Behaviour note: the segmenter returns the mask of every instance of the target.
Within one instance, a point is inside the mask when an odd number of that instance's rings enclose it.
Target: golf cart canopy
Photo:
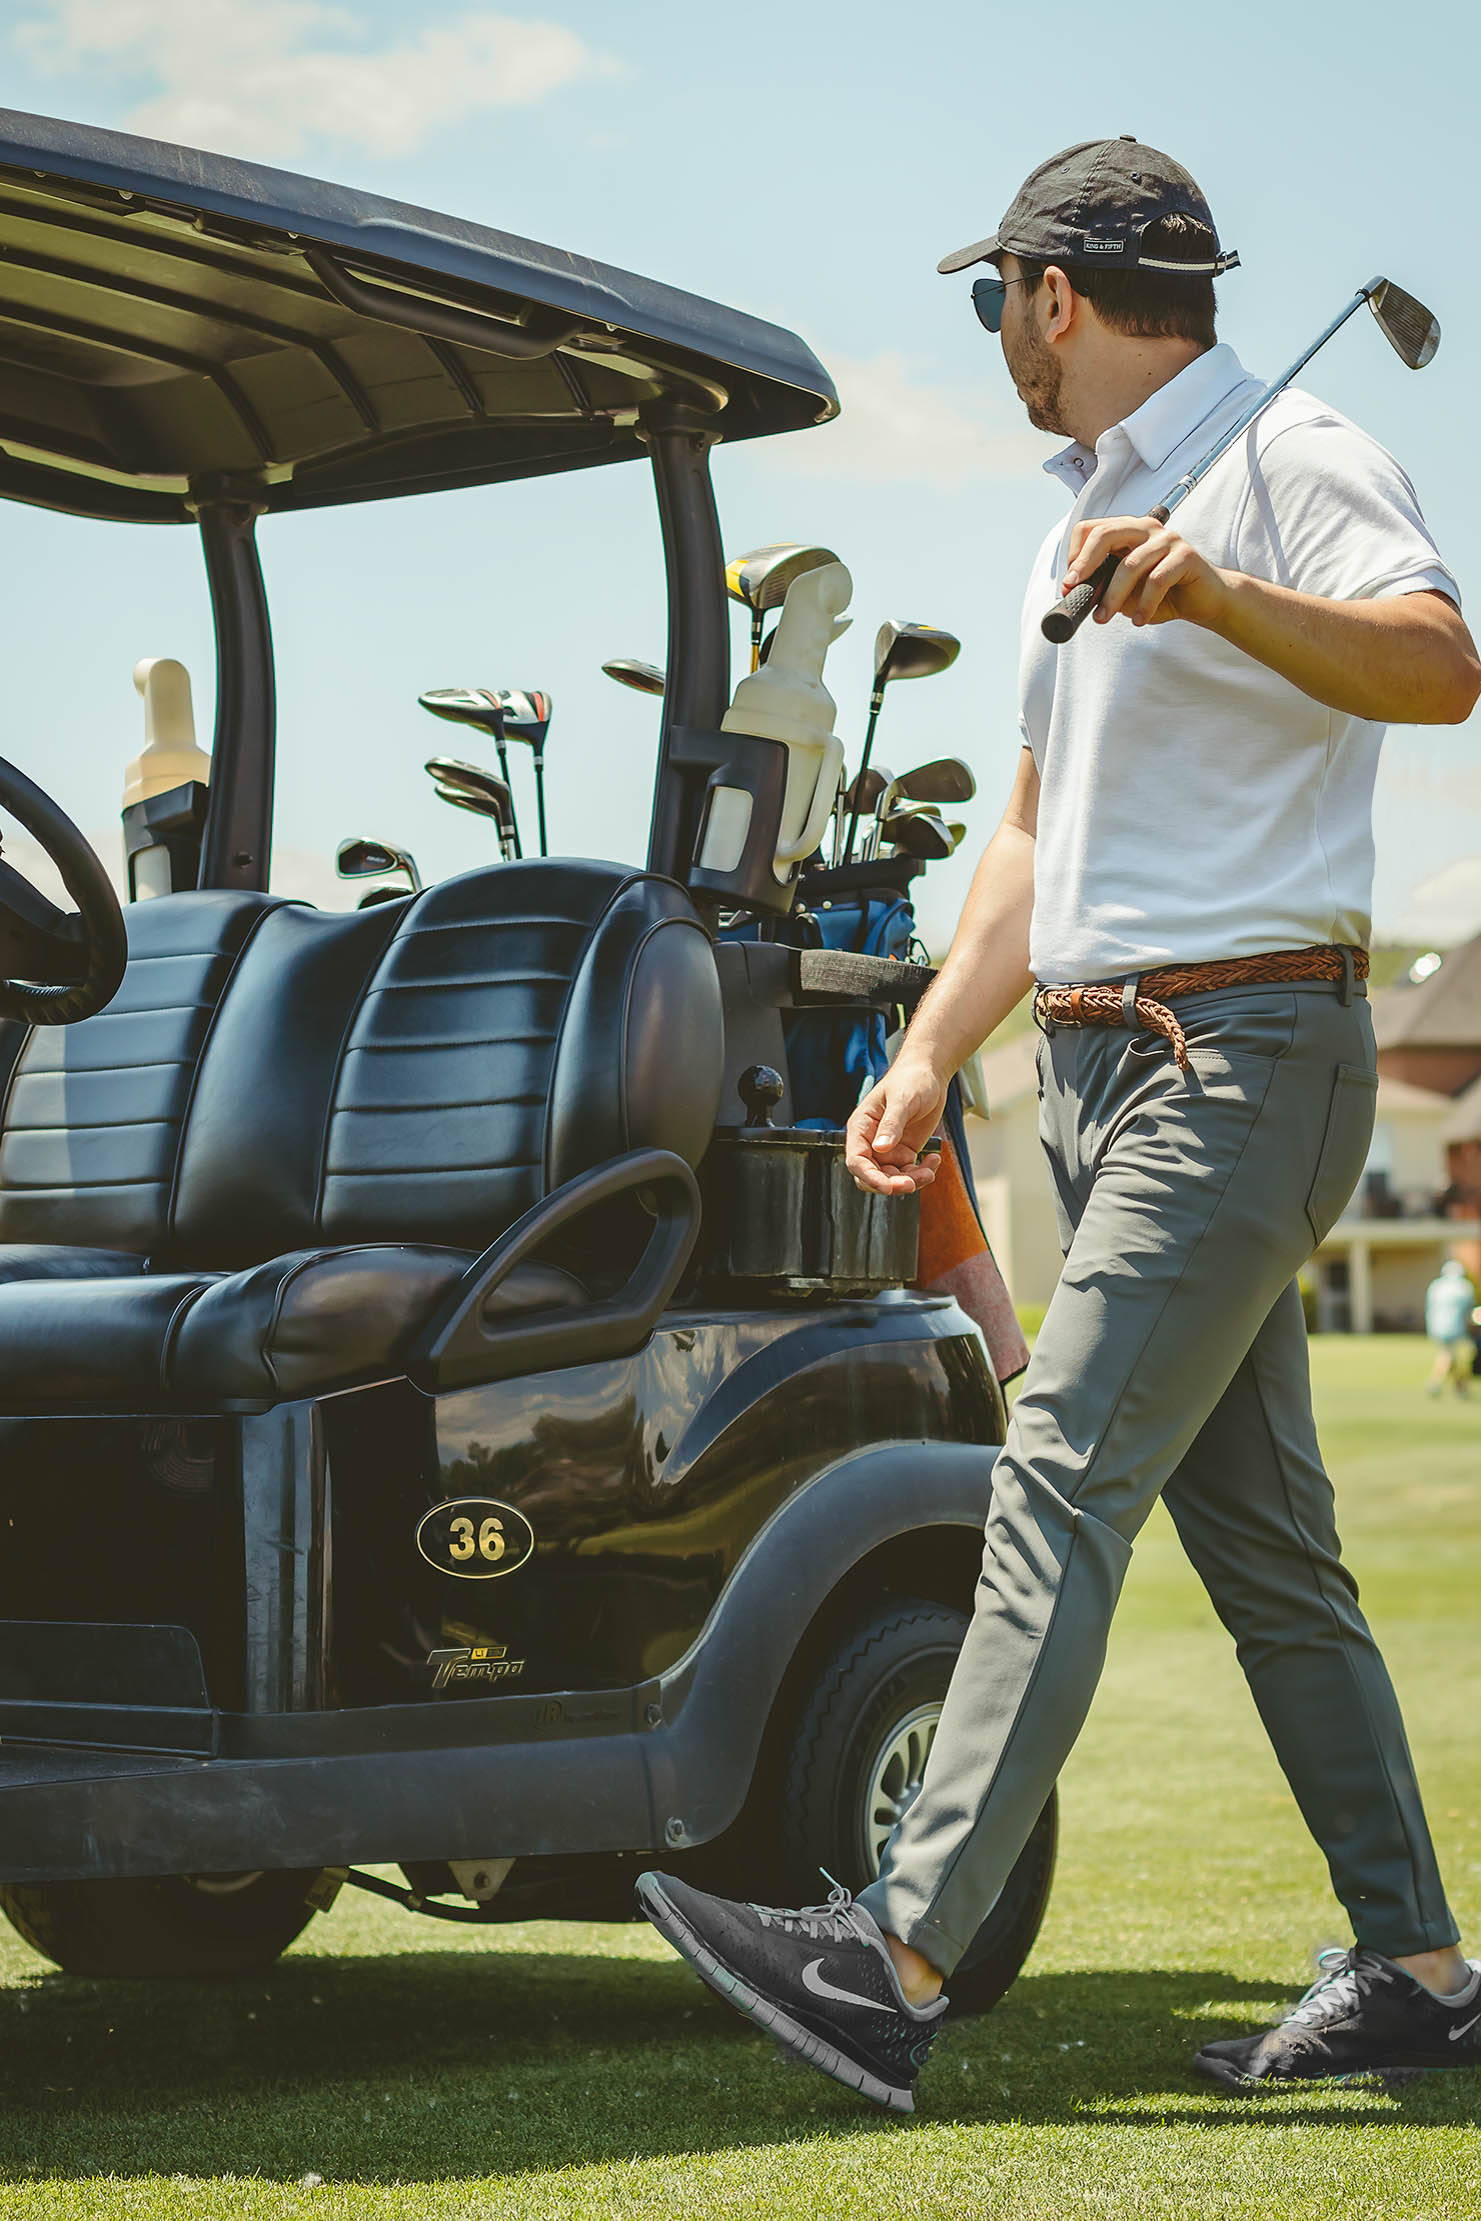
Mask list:
[[[79,515],[145,522],[195,522],[203,505],[232,499],[271,512],[506,480],[640,457],[650,413],[686,405],[706,420],[709,439],[746,439],[825,421],[838,409],[831,381],[811,352],[791,333],[712,302],[554,248],[289,172],[54,119],[0,110],[0,495]]]

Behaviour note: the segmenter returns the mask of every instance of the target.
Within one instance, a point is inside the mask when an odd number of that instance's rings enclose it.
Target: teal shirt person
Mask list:
[[[1427,1287],[1425,1303],[1425,1323],[1427,1335],[1436,1342],[1453,1343],[1469,1335],[1471,1314],[1477,1300],[1474,1286],[1460,1261],[1452,1258],[1446,1261],[1439,1274]]]

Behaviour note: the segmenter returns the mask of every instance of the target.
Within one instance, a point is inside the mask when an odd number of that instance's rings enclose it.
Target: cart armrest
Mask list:
[[[665,1308],[692,1252],[700,1224],[699,1187],[693,1170],[679,1155],[659,1148],[632,1151],[567,1181],[533,1207],[475,1261],[431,1323],[406,1371],[416,1384],[434,1394],[509,1378],[519,1373],[582,1364],[629,1354],[643,1345]],[[597,1206],[648,1189],[655,1223],[627,1280],[616,1293],[579,1307],[490,1320],[484,1313],[489,1298],[509,1274],[552,1237]]]

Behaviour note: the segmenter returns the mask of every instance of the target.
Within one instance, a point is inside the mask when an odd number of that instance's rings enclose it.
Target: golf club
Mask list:
[[[423,884],[416,861],[410,853],[388,844],[365,838],[347,838],[339,844],[336,854],[336,872],[343,878],[381,877],[395,871],[405,873],[412,893],[420,891]]]
[[[513,856],[513,802],[507,782],[483,767],[458,759],[434,757],[423,766],[436,783],[437,792],[442,799],[459,802],[461,806],[471,807],[475,802],[484,813],[497,818],[500,830],[501,852],[507,861]]]
[[[940,803],[971,801],[976,794],[976,780],[969,767],[959,758],[940,758],[920,765],[901,775],[894,783],[899,796],[907,800]]]
[[[727,563],[725,574],[727,592],[751,613],[751,671],[759,669],[761,660],[761,638],[766,612],[781,607],[792,581],[807,572],[839,560],[835,553],[825,547],[792,543],[776,543],[754,550]]]
[[[897,810],[880,822],[881,839],[891,843],[896,851],[924,860],[940,860],[950,855],[954,845],[943,820],[932,805],[920,805]]]
[[[834,838],[830,861],[831,868],[836,868],[841,861],[845,819],[848,813],[872,814],[885,790],[891,782],[891,775],[885,767],[871,767],[862,770],[840,795],[834,818]]]
[[[452,805],[486,817],[496,824],[501,858],[506,861],[513,860],[513,841],[510,823],[510,813],[494,797],[481,794],[464,787],[438,782],[434,790],[439,798]]]
[[[419,704],[430,713],[446,720],[471,726],[486,733],[493,739],[502,777],[508,785],[508,761],[503,712],[496,696],[484,688],[450,687],[424,691],[418,698]],[[523,856],[516,818],[514,826],[515,856]]]
[[[531,747],[535,782],[539,851],[542,856],[549,855],[548,847],[543,772],[545,739],[553,712],[553,701],[549,694],[536,690],[499,689],[491,691],[491,698],[502,714],[502,728],[506,740],[517,740]]]
[[[650,696],[663,696],[666,686],[666,672],[658,666],[631,658],[614,658],[603,663],[601,667],[605,675],[628,688]]]
[[[1147,512],[1151,519],[1163,524],[1199,482],[1356,310],[1366,301],[1383,333],[1407,367],[1418,370],[1433,358],[1440,340],[1439,322],[1416,298],[1379,276],[1360,289],[1316,339],[1279,377],[1259,393],[1202,459],[1178,480],[1166,499]],[[1057,646],[1070,639],[1104,595],[1121,557],[1109,556],[1089,579],[1080,582],[1041,619],[1042,635]]]
[[[874,663],[874,685],[859,773],[868,769],[873,741],[886,686],[896,680],[931,676],[949,667],[959,654],[961,642],[955,635],[917,622],[886,620],[876,636]],[[856,808],[851,817],[843,861],[851,861],[860,813]]]

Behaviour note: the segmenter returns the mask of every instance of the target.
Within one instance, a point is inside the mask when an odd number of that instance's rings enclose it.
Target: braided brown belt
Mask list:
[[[1123,983],[1037,987],[1032,1004],[1035,1021],[1047,1031],[1052,1025],[1138,1025],[1157,1032],[1168,1040],[1180,1069],[1189,1068],[1189,1055],[1183,1028],[1166,1002],[1182,996],[1235,986],[1315,980],[1366,980],[1369,972],[1369,952],[1360,948],[1317,946],[1207,962],[1157,967]]]

